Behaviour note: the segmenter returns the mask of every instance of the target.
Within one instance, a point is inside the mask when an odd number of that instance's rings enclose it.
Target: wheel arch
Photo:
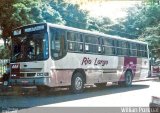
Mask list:
[[[75,69],[72,75],[71,80],[72,81],[74,74],[78,72],[81,73],[84,79],[84,83],[86,83],[86,74],[84,70],[85,69],[77,68],[79,69]]]

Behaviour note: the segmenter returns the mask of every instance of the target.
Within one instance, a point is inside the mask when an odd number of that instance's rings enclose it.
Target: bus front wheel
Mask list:
[[[84,88],[84,79],[83,75],[79,72],[75,72],[73,75],[71,83],[71,90],[72,92],[78,94],[76,93],[80,93],[83,92]]]

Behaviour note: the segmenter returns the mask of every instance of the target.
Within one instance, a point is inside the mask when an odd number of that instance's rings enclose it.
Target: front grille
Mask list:
[[[13,78],[17,78],[21,77],[19,78],[23,77],[21,78],[26,77],[33,77],[37,74],[35,73],[17,73],[13,74],[12,72],[11,77]]]
[[[27,73],[27,77],[34,77],[36,74],[37,73]]]

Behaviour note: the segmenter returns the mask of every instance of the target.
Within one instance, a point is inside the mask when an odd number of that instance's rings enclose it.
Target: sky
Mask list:
[[[122,18],[126,16],[126,12],[125,9],[133,6],[136,4],[140,4],[141,2],[142,1],[138,1],[132,0],[134,1],[109,1],[105,2],[93,3],[89,3],[82,6],[82,8],[88,10],[90,13],[90,15],[96,17],[101,16],[108,17],[112,20],[114,21],[115,20],[118,18],[119,18],[123,17]]]

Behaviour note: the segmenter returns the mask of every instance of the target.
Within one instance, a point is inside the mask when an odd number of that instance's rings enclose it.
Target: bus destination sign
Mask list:
[[[44,25],[38,25],[40,26],[36,26],[24,29],[24,32],[28,32],[26,33],[31,32],[42,30],[45,28]]]
[[[37,31],[44,30],[45,29],[45,25],[37,25],[35,26],[27,26],[23,28],[23,27],[15,30],[13,31],[13,35],[16,36],[20,35],[24,33],[28,33]]]

